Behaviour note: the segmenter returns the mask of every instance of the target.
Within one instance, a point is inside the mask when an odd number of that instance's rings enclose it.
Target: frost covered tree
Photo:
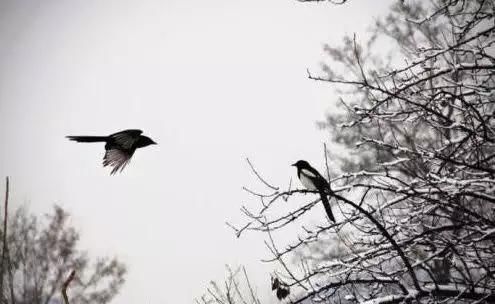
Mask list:
[[[289,291],[280,299],[294,303],[322,302],[327,303],[495,303],[495,5],[493,1],[473,0],[435,0],[430,1],[397,1],[388,16],[372,25],[374,35],[368,40],[360,43],[358,37],[345,37],[342,47],[326,46],[325,51],[329,58],[321,72],[308,71],[308,78],[336,88],[339,109],[329,114],[321,127],[329,132],[333,144],[324,153],[327,174],[332,189],[329,195],[336,218],[336,223],[328,223],[319,205],[319,196],[290,184],[286,186],[275,185],[262,176],[262,168],[251,168],[267,188],[261,193],[247,189],[255,198],[242,209],[249,221],[244,225],[233,227],[239,236],[251,231],[266,236],[278,285],[272,286],[277,293],[281,287]],[[309,212],[321,213],[321,224],[315,224],[306,220]]]
[[[61,290],[64,282],[72,270],[76,270],[76,275],[71,283],[68,293],[71,299],[70,303],[82,303],[103,304],[108,303],[118,293],[124,282],[126,271],[126,266],[116,259],[99,258],[93,264],[86,253],[78,248],[79,234],[75,229],[68,224],[69,214],[56,205],[51,213],[42,218],[29,214],[25,208],[18,208],[8,220],[6,255],[1,255],[6,258],[3,263],[5,267],[3,282],[3,297],[1,303],[24,304],[49,304],[62,303]],[[0,236],[4,237],[1,229]]]

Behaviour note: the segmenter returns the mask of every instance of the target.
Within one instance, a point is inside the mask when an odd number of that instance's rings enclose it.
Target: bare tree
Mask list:
[[[345,37],[343,47],[325,46],[331,61],[323,66],[323,74],[319,77],[308,71],[309,78],[335,87],[340,96],[341,109],[330,114],[321,126],[329,131],[335,145],[324,153],[331,186],[330,196],[338,220],[334,223],[325,223],[325,215],[321,213],[322,224],[311,226],[305,219],[306,214],[319,202],[319,196],[307,190],[275,185],[268,181],[249,163],[253,171],[267,190],[261,193],[246,189],[256,200],[241,209],[249,221],[240,227],[233,227],[238,237],[248,231],[260,232],[267,237],[266,243],[273,255],[267,262],[275,262],[277,278],[291,290],[287,298],[292,303],[316,302],[341,303],[365,302],[370,303],[495,303],[495,78],[495,5],[493,1],[473,0],[397,1],[388,16],[373,26],[374,35],[362,45],[356,37]],[[293,238],[287,241],[287,232],[293,233]],[[299,234],[293,232],[295,226],[300,228]],[[379,45],[391,46],[388,51]],[[330,173],[330,164],[337,167]]]
[[[252,286],[245,268],[243,267],[239,267],[234,270],[229,266],[226,266],[227,270],[227,277],[223,285],[212,281],[211,281],[206,293],[200,298],[195,301],[198,304],[234,304],[239,303],[245,304],[249,303],[254,304],[261,304],[261,302],[253,286]]]
[[[28,214],[25,208],[19,208],[10,219],[7,236],[9,263],[8,270],[4,275],[5,286],[4,291],[4,303],[31,304],[39,304],[62,303],[61,290],[65,292],[63,299],[67,299],[65,282],[72,282],[69,292],[72,303],[108,303],[116,295],[123,284],[126,271],[125,267],[118,259],[98,258],[95,263],[91,263],[86,253],[78,249],[79,234],[75,229],[67,224],[68,214],[61,207],[55,206],[52,213],[41,218]],[[71,279],[66,281],[68,274],[71,270],[75,270],[77,275],[70,275]]]

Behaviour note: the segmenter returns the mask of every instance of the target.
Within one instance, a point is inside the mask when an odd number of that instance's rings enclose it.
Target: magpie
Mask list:
[[[120,173],[129,162],[136,149],[156,144],[151,138],[141,135],[143,131],[136,129],[130,129],[122,131],[106,136],[66,136],[69,140],[86,143],[99,142],[105,142],[105,149],[106,151],[103,160],[103,167],[110,166],[112,167],[111,176],[120,170]]]
[[[300,160],[293,164],[291,165],[297,167],[297,174],[303,186],[307,189],[313,191],[318,191],[320,195],[322,202],[329,219],[334,222],[335,221],[327,195],[327,193],[330,193],[330,185],[323,176],[306,161]]]

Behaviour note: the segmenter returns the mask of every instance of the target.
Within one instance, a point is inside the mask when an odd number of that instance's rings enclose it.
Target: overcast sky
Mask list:
[[[189,303],[204,292],[209,280],[223,278],[226,264],[246,264],[258,289],[267,290],[271,266],[258,261],[269,256],[260,234],[237,239],[225,224],[226,220],[241,221],[240,205],[250,203],[241,186],[259,187],[244,159],[248,156],[261,172],[274,183],[285,185],[296,172],[290,164],[299,159],[307,159],[318,168],[323,168],[322,144],[329,138],[314,126],[338,99],[326,85],[307,80],[306,67],[319,72],[319,63],[326,59],[321,45],[339,43],[343,35],[355,32],[363,38],[373,17],[385,12],[390,1],[351,0],[346,6],[335,6],[325,3],[302,4],[294,0],[256,0],[244,1],[222,0],[88,0],[64,1],[0,0],[0,176],[11,175],[12,205],[26,204],[37,214],[48,213],[55,202],[72,214],[71,221],[82,233],[81,245],[93,255],[118,255],[129,267],[127,282],[113,303],[125,304],[146,303]],[[101,165],[104,152],[103,144],[78,144],[64,139],[65,135],[106,135],[128,128],[140,128],[160,145],[136,151],[131,163],[120,175],[112,176]]]

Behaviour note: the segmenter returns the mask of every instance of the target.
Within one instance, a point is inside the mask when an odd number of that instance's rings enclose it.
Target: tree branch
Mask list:
[[[6,177],[6,184],[5,197],[4,212],[3,233],[3,244],[1,264],[0,273],[0,291],[1,299],[3,302],[4,291],[3,293],[4,273],[5,267],[7,249],[7,224],[8,210],[9,188],[9,179],[10,178]]]
[[[381,223],[380,223],[367,211],[360,206],[349,200],[333,192],[330,195],[343,202],[350,205],[358,210],[362,213],[371,221],[372,221],[382,234],[391,244],[392,246],[397,252],[404,263],[407,269],[415,287],[417,291],[422,291],[415,273],[409,261],[405,255],[403,251],[397,243]]]
[[[63,282],[62,291],[61,291],[64,301],[65,304],[70,304],[68,298],[67,294],[67,290],[68,286],[74,278],[76,273],[75,270],[72,270],[72,271],[64,283]]]

